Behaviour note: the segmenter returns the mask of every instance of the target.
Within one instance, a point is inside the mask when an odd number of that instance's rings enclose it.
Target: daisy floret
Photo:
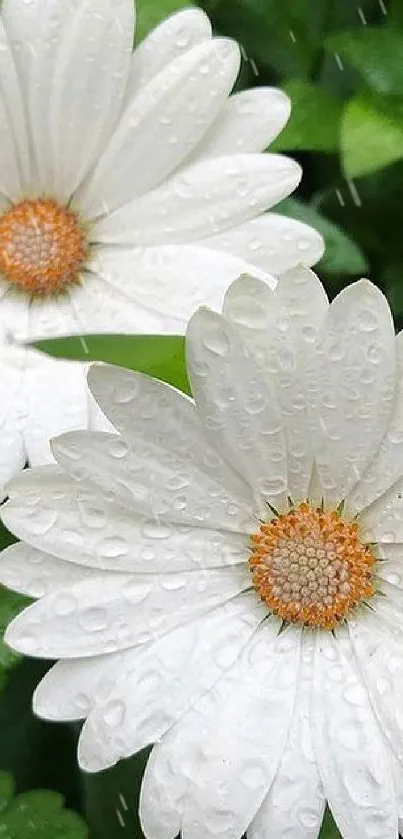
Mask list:
[[[187,363],[193,398],[144,375],[106,366],[93,366],[89,378],[91,392],[118,433],[72,432],[52,441],[57,465],[29,470],[11,482],[2,521],[23,541],[5,550],[0,561],[1,582],[38,599],[9,625],[5,639],[13,648],[29,655],[57,659],[33,695],[36,714],[51,720],[85,719],[78,748],[81,767],[96,772],[153,743],[142,786],[139,816],[148,839],[216,839],[297,837],[307,839],[318,837],[326,800],[343,837],[397,837],[403,814],[403,727],[400,714],[403,678],[403,341],[395,335],[389,307],[381,292],[366,279],[348,287],[329,305],[320,281],[308,268],[298,267],[284,274],[275,291],[258,278],[242,277],[228,289],[222,316],[203,307],[191,319],[187,333]]]
[[[59,336],[104,333],[182,333],[191,314],[203,303],[220,308],[226,286],[243,270],[265,275],[282,273],[302,259],[312,265],[323,254],[323,238],[308,225],[268,211],[296,188],[302,174],[298,163],[278,154],[261,154],[283,128],[290,114],[290,99],[279,89],[262,87],[230,95],[239,70],[240,52],[234,40],[212,37],[210,21],[200,9],[185,9],[164,21],[133,50],[135,11],[133,0],[3,0],[0,13],[0,111],[2,130],[0,157],[0,343]],[[33,465],[51,460],[47,439],[75,427],[91,427],[93,421],[86,397],[83,366],[53,363],[23,350],[16,364],[0,346],[0,381],[10,381],[20,397],[12,402],[6,393],[0,416],[0,487],[28,461]]]

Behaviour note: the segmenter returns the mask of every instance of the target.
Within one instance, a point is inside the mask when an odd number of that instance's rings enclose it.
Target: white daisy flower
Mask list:
[[[3,522],[24,541],[4,551],[0,565],[1,582],[39,599],[12,622],[5,638],[12,647],[30,655],[58,659],[33,696],[35,713],[50,720],[86,719],[78,745],[81,767],[95,772],[155,742],[143,781],[139,814],[148,839],[240,838],[247,829],[249,839],[315,839],[327,800],[344,839],[395,838],[403,811],[403,725],[400,712],[403,681],[403,406],[403,342],[395,337],[389,306],[380,291],[366,280],[348,287],[329,306],[322,286],[310,269],[298,268],[287,273],[275,292],[259,281],[243,277],[229,288],[222,316],[203,308],[191,319],[187,337],[187,360],[195,402],[163,383],[123,370],[96,366],[90,373],[91,391],[121,436],[83,431],[64,435],[52,443],[58,466],[26,471],[9,485],[11,499],[3,507]]]
[[[220,307],[225,287],[249,265],[264,272],[280,273],[302,259],[312,265],[324,251],[321,237],[307,225],[271,213],[261,214],[295,189],[301,177],[300,166],[281,155],[261,154],[286,123],[291,108],[287,96],[273,88],[257,88],[229,96],[239,69],[239,46],[227,38],[212,38],[209,20],[200,10],[184,10],[162,23],[133,53],[134,0],[3,0],[0,16],[0,113],[3,137],[0,152],[0,331],[21,341],[50,336],[103,332],[183,332],[188,319],[201,302]],[[21,394],[21,406],[12,405],[0,430],[7,439],[16,412],[20,417],[18,436],[24,443],[0,455],[0,483],[9,478],[27,457],[34,464],[50,458],[46,440],[55,433],[88,423],[83,372],[78,366],[61,366],[25,355],[30,371],[24,376],[24,359],[10,366],[6,350],[0,356],[1,379],[13,378],[14,389]],[[74,423],[67,421],[74,405]]]

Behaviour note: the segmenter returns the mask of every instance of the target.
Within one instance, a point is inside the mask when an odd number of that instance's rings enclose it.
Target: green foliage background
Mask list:
[[[318,227],[328,246],[318,269],[331,297],[357,277],[367,275],[385,291],[394,311],[397,328],[403,327],[403,0],[333,0],[199,0],[210,16],[216,32],[237,38],[241,43],[244,58],[238,88],[275,84],[286,90],[294,103],[290,123],[271,148],[294,156],[303,164],[304,178],[296,196],[282,203],[280,211]],[[75,751],[79,729],[66,725],[48,725],[34,718],[30,709],[32,691],[50,663],[17,659],[0,641],[0,768],[0,831],[2,839],[106,839],[142,839],[135,808],[146,756],[145,752],[95,777],[78,772]],[[145,371],[187,390],[182,338],[95,336],[86,338],[88,355],[77,338],[47,343],[43,348],[53,354],[71,358],[98,359]],[[137,41],[168,14],[188,4],[175,0],[138,0]],[[0,589],[0,632],[27,600]],[[335,839],[339,834],[327,812],[321,834],[322,839]],[[0,532],[0,547],[13,541],[4,530]],[[63,808],[63,798],[76,812]]]

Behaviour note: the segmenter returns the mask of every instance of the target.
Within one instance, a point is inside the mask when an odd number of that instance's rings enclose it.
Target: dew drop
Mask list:
[[[128,453],[128,447],[125,441],[121,438],[117,436],[116,439],[110,440],[108,444],[108,451],[111,456],[117,459],[120,459],[126,457]]]
[[[55,613],[60,616],[67,616],[73,614],[77,607],[77,602],[76,598],[72,595],[67,593],[61,593],[56,596],[54,604]]]
[[[403,428],[391,428],[387,433],[387,438],[390,443],[397,445],[403,444]]]
[[[104,558],[116,558],[126,556],[128,552],[128,544],[122,537],[112,536],[104,539],[99,545],[98,550],[99,555]]]
[[[286,491],[286,484],[285,479],[283,475],[279,475],[277,476],[272,476],[269,478],[263,478],[258,481],[259,489],[263,496],[274,496]]]
[[[83,611],[80,617],[80,624],[85,631],[94,632],[105,630],[108,624],[108,615],[107,610],[101,607],[92,607]]]
[[[358,707],[360,706],[364,706],[366,699],[366,695],[364,690],[362,686],[358,684],[354,684],[349,686],[344,690],[343,695],[345,699],[350,705]]]
[[[125,384],[121,385],[115,390],[114,397],[116,404],[126,404],[134,400],[138,393],[138,386],[132,381]]]
[[[380,362],[381,356],[381,351],[379,346],[375,344],[371,344],[367,349],[365,354],[367,359],[370,363],[376,364]]]
[[[139,582],[135,579],[130,581],[123,587],[122,592],[125,599],[130,605],[137,605],[144,601],[147,598],[151,591],[151,585],[149,584]]]
[[[378,320],[376,314],[370,309],[362,309],[357,316],[359,328],[361,331],[368,332],[374,331],[378,325]]]
[[[125,717],[126,711],[126,707],[124,703],[120,700],[114,700],[106,705],[102,712],[102,716],[105,723],[108,727],[114,728],[120,726],[123,722]]]
[[[84,505],[81,508],[81,516],[83,523],[88,527],[94,529],[102,529],[105,527],[107,520],[106,512],[102,509]]]
[[[86,716],[88,715],[91,709],[91,702],[89,697],[82,693],[78,693],[75,698],[75,704],[79,711],[80,711]]]
[[[230,340],[226,333],[217,328],[210,326],[210,328],[206,329],[203,336],[203,343],[206,348],[217,355],[224,357],[230,352]]]
[[[163,540],[168,538],[172,535],[172,531],[168,526],[161,524],[156,521],[149,521],[144,524],[143,529],[143,533],[144,537],[152,539]]]
[[[163,577],[161,581],[161,588],[168,591],[176,591],[185,588],[187,581],[186,576],[179,574],[173,573],[165,577]]]
[[[331,360],[336,362],[342,360],[345,354],[345,350],[341,343],[335,340],[329,345],[328,350],[328,356]]]

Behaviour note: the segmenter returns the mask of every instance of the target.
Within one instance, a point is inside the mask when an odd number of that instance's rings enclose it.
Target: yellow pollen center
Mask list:
[[[76,214],[51,199],[40,198],[35,200],[27,199],[12,207],[0,216],[0,274],[18,289],[33,296],[42,296],[60,293],[68,286],[78,282],[87,254],[88,245],[85,233]]]
[[[376,560],[368,546],[360,541],[357,523],[345,521],[337,510],[327,510],[312,507],[305,502],[287,513],[279,515],[259,529],[252,537],[253,548],[249,563],[254,587],[264,602],[281,618],[290,622],[297,622],[325,629],[332,629],[361,601],[370,597],[375,593],[371,569]]]

